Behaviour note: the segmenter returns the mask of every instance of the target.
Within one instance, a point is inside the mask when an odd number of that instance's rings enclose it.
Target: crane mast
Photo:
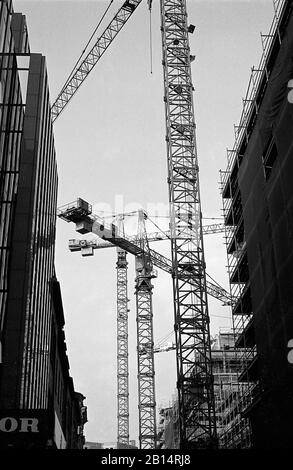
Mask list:
[[[118,422],[117,431],[117,440],[118,444],[129,444],[129,383],[128,360],[128,307],[127,274],[128,264],[126,251],[120,248],[117,248],[117,326],[117,418]]]
[[[161,0],[161,22],[164,80],[164,98],[165,106],[169,196],[174,310],[175,322],[174,326],[176,343],[177,383],[179,407],[180,445],[182,449],[211,448],[216,445],[216,426],[212,371],[211,366],[211,351],[204,254],[197,154],[191,76],[191,60],[188,34],[194,27],[187,24],[186,0]],[[193,278],[193,285],[188,281]]]
[[[146,235],[144,219],[145,215],[143,211],[139,211],[139,224],[138,243],[141,249],[135,258],[135,267],[136,271],[135,286],[136,301],[137,343],[138,379],[138,398],[139,420],[139,440],[141,449],[156,449],[156,411],[155,388],[154,351],[153,331],[152,282],[152,278],[156,277],[150,255],[149,250],[148,240]]]

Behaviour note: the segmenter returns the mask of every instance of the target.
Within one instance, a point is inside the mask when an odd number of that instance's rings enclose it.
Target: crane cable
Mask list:
[[[149,10],[150,16],[149,16],[150,34],[150,72],[152,75],[153,71],[153,53],[152,48],[153,50],[152,41],[152,14],[151,1],[149,4]]]
[[[223,217],[202,217],[203,220],[219,220],[223,221]],[[170,215],[151,215],[152,218],[170,218]]]
[[[167,235],[166,231],[163,231],[149,216],[147,218],[161,233],[166,236],[166,238],[171,240],[171,237],[168,235]]]
[[[157,341],[156,345],[159,346],[160,346],[166,343],[167,340],[172,339],[173,335],[174,335],[174,331],[171,331],[168,333],[163,337]]]
[[[101,18],[98,24],[93,32],[79,57],[76,62],[64,85],[63,88],[64,89],[67,85],[71,79],[75,72],[79,63],[80,63],[81,59],[85,53],[90,43],[97,31],[107,13],[111,6],[114,0],[110,0],[110,2],[104,13]]]

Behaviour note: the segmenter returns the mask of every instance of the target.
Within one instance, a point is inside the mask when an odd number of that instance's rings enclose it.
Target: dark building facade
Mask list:
[[[236,337],[236,345],[242,352],[243,369],[239,376],[244,392],[242,399],[241,415],[251,433],[251,446],[257,448],[291,448],[293,423],[293,370],[288,361],[288,343],[293,337],[293,187],[292,183],[293,165],[293,106],[288,99],[288,83],[293,77],[293,6],[291,1],[277,1],[272,25],[268,35],[262,36],[263,54],[259,67],[253,68],[240,123],[236,130],[236,141],[232,150],[228,151],[228,170],[221,173],[229,271],[231,291],[235,299],[232,312]]]
[[[7,306],[8,284],[8,269],[11,251],[11,246],[13,219],[19,175],[21,138],[23,126],[24,112],[24,107],[22,99],[20,80],[17,68],[16,57],[14,53],[17,47],[14,40],[20,27],[24,30],[24,20],[22,15],[17,15],[12,19],[10,14],[11,10],[11,5],[6,2],[0,2],[0,71],[1,75],[0,82],[0,162],[1,166],[0,175],[0,355],[2,350],[4,317]],[[22,46],[18,45],[19,51],[24,53],[29,52],[27,37],[24,31]]]
[[[0,384],[0,444],[19,447],[50,446],[60,448],[82,446],[82,429],[86,415],[82,395],[75,392],[69,370],[64,333],[64,319],[60,288],[55,275],[54,260],[57,193],[57,171],[45,58],[40,54],[30,54],[25,16],[14,13],[10,0],[0,2],[0,120],[0,147],[1,151],[0,198],[1,227],[0,234],[1,277],[0,292],[0,339],[1,345]],[[21,427],[26,418],[32,428],[25,434]]]

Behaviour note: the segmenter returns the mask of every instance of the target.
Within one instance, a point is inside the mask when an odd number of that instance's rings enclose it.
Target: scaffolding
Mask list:
[[[239,432],[242,426],[241,417],[239,411],[239,406],[241,403],[242,394],[241,387],[238,382],[239,373],[243,368],[243,358],[239,354],[239,350],[235,348],[235,337],[233,329],[225,332],[221,332],[217,337],[212,349],[212,362],[214,378],[215,399],[217,423],[217,429],[219,441],[219,448],[233,448],[242,447],[245,439],[249,438],[249,434],[246,430],[246,434],[242,433],[243,437],[239,439]]]
[[[230,329],[226,331],[221,331],[212,341],[213,345],[211,351],[212,363],[214,382],[215,405],[217,428],[217,433],[219,441],[219,448],[231,448],[239,447],[243,444],[244,438],[241,439],[237,438],[241,422],[239,412],[239,405],[241,398],[239,391],[238,375],[243,366],[238,355],[238,351],[235,347],[235,338],[233,330]],[[174,399],[167,405],[161,406],[159,411],[158,432],[158,447],[164,449],[174,449],[179,448],[179,408],[178,399]],[[189,376],[194,376],[195,367]],[[196,393],[196,387],[192,392]]]
[[[238,394],[238,406],[235,411],[238,416],[235,426],[228,430],[223,438],[227,447],[240,447],[245,448],[251,446],[251,433],[249,421],[245,412],[260,393],[260,386],[257,375],[257,354],[254,334],[252,305],[245,231],[241,194],[238,182],[238,172],[252,134],[259,111],[268,83],[286,28],[287,22],[293,3],[285,0],[275,0],[273,20],[268,34],[261,34],[262,53],[259,65],[251,69],[251,74],[246,94],[243,100],[243,107],[240,119],[239,125],[234,125],[235,141],[232,149],[227,149],[227,157],[228,163],[226,171],[220,171],[221,185],[221,191],[223,202],[223,211],[225,227],[225,240],[227,252],[227,265],[230,281],[230,292],[233,299],[232,308],[233,327],[238,359],[242,369],[238,376],[238,387],[236,392],[231,391]]]
[[[159,410],[158,431],[158,448],[165,449],[180,449],[180,436],[179,417],[179,413],[178,398],[174,396],[171,402],[166,406],[161,406]]]
[[[234,126],[235,140],[233,148],[227,151],[227,170],[223,172],[222,186],[223,190],[228,190],[230,175],[235,167],[239,167],[242,160],[257,117],[273,66],[275,58],[280,48],[284,34],[289,11],[291,7],[291,2],[287,0],[274,0],[274,14],[272,23],[268,34],[261,34],[262,50],[261,58],[258,67],[251,67],[251,73],[246,94],[242,101],[243,104],[239,124]]]

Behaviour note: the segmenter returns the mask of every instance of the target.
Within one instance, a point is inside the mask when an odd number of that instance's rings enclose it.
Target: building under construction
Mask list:
[[[288,97],[290,81],[293,77],[293,6],[291,1],[275,2],[275,16],[268,35],[262,35],[263,53],[259,66],[253,69],[244,103],[239,126],[235,126],[236,138],[233,148],[228,151],[228,169],[221,173],[229,273],[232,294],[236,299],[232,311],[236,343],[243,366],[238,379],[243,393],[239,404],[243,422],[237,431],[239,443],[244,430],[250,434],[251,446],[257,448],[291,448],[292,444],[293,409],[292,405],[293,373],[287,358],[289,341],[293,338],[293,250],[292,246],[293,202],[292,180],[293,106]]]
[[[249,447],[243,436],[240,442],[236,442],[237,429],[242,426],[241,419],[239,412],[239,403],[241,395],[239,390],[238,379],[238,375],[241,368],[241,359],[235,347],[234,336],[234,332],[230,330],[222,331],[212,339],[212,366],[214,379],[215,405],[217,425],[217,431],[219,443],[219,448]],[[164,449],[180,449],[180,444],[179,429],[178,400],[175,398],[170,406],[161,407],[159,411],[158,436],[158,447]]]

